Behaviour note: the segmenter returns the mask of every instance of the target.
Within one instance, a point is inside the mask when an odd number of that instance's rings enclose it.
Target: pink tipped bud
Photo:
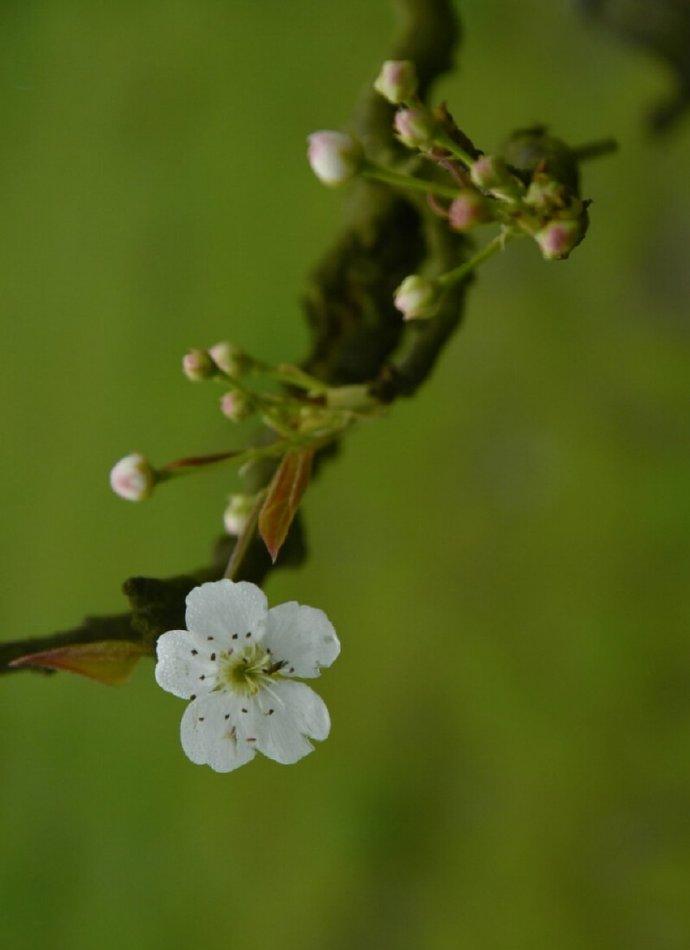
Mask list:
[[[437,126],[430,112],[422,106],[408,109],[401,109],[395,114],[394,127],[399,140],[409,148],[423,149],[431,145],[437,130]]]
[[[392,104],[398,105],[410,101],[416,95],[418,83],[415,66],[413,62],[407,60],[385,61],[374,84],[374,89]]]
[[[137,452],[123,458],[115,464],[110,473],[110,484],[113,491],[122,498],[131,501],[140,501],[149,497],[152,492],[157,480],[156,473],[146,458]]]
[[[213,360],[207,351],[199,349],[192,349],[183,357],[182,364],[183,371],[187,378],[193,381],[200,381],[212,378],[216,374],[217,368]]]
[[[223,520],[225,528],[228,534],[232,536],[238,536],[242,534],[247,524],[255,502],[255,499],[251,496],[240,494],[231,495],[228,504],[223,515]]]
[[[479,188],[497,198],[509,202],[514,202],[520,195],[522,187],[518,181],[510,172],[505,163],[500,157],[485,155],[474,161],[470,167],[470,175],[473,183]]]
[[[346,182],[355,176],[361,168],[364,158],[361,146],[352,136],[338,131],[320,131],[312,134],[308,137],[308,159],[312,169],[318,178],[325,184],[331,186],[337,186]]]
[[[240,348],[229,342],[224,341],[216,344],[209,349],[208,353],[218,369],[230,377],[241,376],[245,368],[246,357]]]
[[[457,198],[453,201],[448,210],[448,217],[450,226],[453,230],[461,232],[467,231],[479,224],[492,220],[491,212],[488,206],[489,202],[480,194],[473,190],[467,189],[460,192]]]
[[[414,274],[405,278],[395,292],[394,303],[396,308],[402,312],[404,320],[427,318],[433,315],[438,298],[438,288],[435,282],[419,275]]]
[[[252,412],[252,407],[249,399],[244,393],[238,390],[233,390],[224,394],[220,400],[220,408],[223,415],[227,418],[234,422],[238,422],[242,421],[250,416]]]
[[[559,260],[567,258],[572,250],[579,242],[582,236],[583,230],[582,221],[575,219],[556,219],[549,222],[535,235],[535,239],[541,250],[543,257],[547,260]]]

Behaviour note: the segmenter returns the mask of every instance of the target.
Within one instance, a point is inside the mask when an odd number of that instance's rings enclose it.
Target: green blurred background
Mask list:
[[[566,265],[545,265],[527,242],[487,265],[471,294],[466,324],[421,395],[356,434],[305,500],[312,555],[302,570],[273,575],[266,589],[273,603],[293,598],[325,608],[342,635],[343,656],[318,684],[334,721],[331,739],[293,769],[264,760],[223,777],[187,762],[177,742],[182,703],[157,688],[146,660],[128,686],[112,690],[75,677],[5,677],[0,683],[0,899],[5,947],[361,948],[645,948],[683,950],[690,945],[689,373],[688,275],[690,134],[688,124],[656,144],[643,135],[642,112],[670,83],[658,64],[583,25],[568,2],[468,0],[461,5],[466,32],[458,73],[440,86],[464,128],[489,148],[511,128],[542,119],[574,143],[612,133],[623,152],[586,168],[585,193],[593,197],[591,234]],[[1,637],[38,635],[123,606],[118,584],[131,573],[163,576],[203,563],[236,476],[226,469],[163,490],[146,506],[127,505],[110,494],[106,475],[114,459],[137,448],[159,462],[229,444],[214,390],[188,385],[178,369],[183,350],[228,336],[266,359],[300,358],[308,342],[298,303],[303,276],[337,230],[342,196],[317,186],[303,158],[306,132],[344,123],[356,96],[387,51],[393,21],[387,0],[5,0],[0,21],[0,71],[4,370],[0,377],[3,423]]]

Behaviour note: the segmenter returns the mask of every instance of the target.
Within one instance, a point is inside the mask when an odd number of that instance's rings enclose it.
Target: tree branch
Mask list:
[[[353,190],[344,233],[314,271],[308,283],[304,305],[313,340],[311,352],[304,365],[314,375],[333,385],[373,381],[373,390],[385,401],[414,392],[430,373],[441,350],[459,322],[465,284],[455,289],[447,296],[442,312],[419,328],[404,326],[392,302],[394,290],[403,278],[429,260],[439,272],[458,262],[464,242],[419,206],[378,185],[361,182]],[[136,640],[153,650],[156,638],[165,630],[184,626],[185,596],[200,582],[223,577],[232,545],[227,538],[218,547],[211,567],[169,580],[130,578],[122,587],[130,603],[130,611],[116,616],[88,618],[78,627],[51,636],[0,644],[0,673],[16,671],[7,665],[19,656],[61,645],[109,640]],[[402,26],[391,55],[414,60],[420,77],[422,93],[426,95],[433,81],[451,66],[459,32],[451,0],[395,0]],[[402,155],[392,133],[392,107],[369,90],[356,109],[352,125],[372,156]],[[261,583],[272,566],[264,545],[256,537],[249,544],[245,538],[240,563],[233,563],[233,577]],[[301,564],[306,554],[300,519],[295,520],[278,566]],[[256,491],[266,486],[277,463],[265,461],[251,466],[247,476],[248,490]],[[334,448],[320,453],[316,467],[335,454]]]

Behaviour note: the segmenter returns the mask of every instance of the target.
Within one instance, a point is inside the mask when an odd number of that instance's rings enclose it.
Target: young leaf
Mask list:
[[[124,683],[129,677],[138,660],[149,651],[142,643],[114,640],[89,643],[76,643],[22,656],[8,664],[12,667],[32,667],[56,670],[67,670],[109,685],[118,685]]]
[[[259,516],[259,531],[274,563],[285,540],[310,478],[314,453],[313,448],[298,451],[288,452],[283,458],[270,484],[267,495]]]

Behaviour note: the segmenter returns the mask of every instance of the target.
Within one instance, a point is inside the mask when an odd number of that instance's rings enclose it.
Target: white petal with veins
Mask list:
[[[216,664],[210,660],[210,656],[203,643],[187,631],[169,631],[160,636],[157,643],[157,654],[158,660],[155,671],[156,680],[163,689],[181,698],[186,699],[210,691],[215,686]]]
[[[263,642],[266,647],[271,649],[274,659],[286,662],[281,674],[308,678],[318,676],[320,668],[330,666],[340,653],[340,644],[334,629],[324,612],[318,609],[301,605],[296,602],[288,602],[272,608],[268,612],[267,627]]]
[[[237,734],[237,724],[240,714],[237,699],[221,693],[212,693],[200,697],[190,703],[182,717],[180,733],[182,746],[187,756],[196,764],[206,764],[219,772],[229,772],[250,761],[255,755],[255,751],[250,744],[240,740]]]
[[[220,581],[205,583],[193,589],[187,597],[186,622],[188,629],[199,635],[213,638],[220,645],[229,645],[233,634],[243,637],[249,632],[258,640],[262,636],[267,612],[267,599],[262,590],[255,585],[248,582],[235,582],[225,579]]]

